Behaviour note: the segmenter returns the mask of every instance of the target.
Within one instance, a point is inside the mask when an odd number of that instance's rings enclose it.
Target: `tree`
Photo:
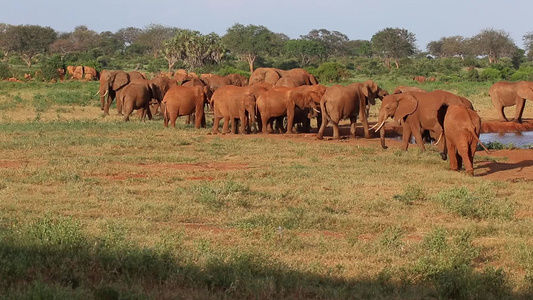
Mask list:
[[[219,63],[225,51],[221,43],[221,39],[217,34],[213,33],[207,35],[203,35],[199,32],[186,29],[179,29],[175,36],[165,41],[160,51],[164,56],[168,63],[169,72],[171,71],[174,65],[181,59],[189,68],[193,69],[211,63]]]
[[[515,52],[517,47],[513,41],[510,37],[509,33],[502,30],[488,29],[483,29],[479,34],[475,36],[470,40],[472,49],[475,55],[487,56],[489,60],[489,63],[497,63],[500,57],[512,57]]]
[[[281,40],[280,36],[274,33],[267,28],[263,26],[249,25],[245,26],[238,23],[227,29],[227,33],[222,37],[222,41],[229,51],[236,55],[242,60],[248,62],[251,74],[254,69],[254,62],[258,56],[269,55],[281,49]]]
[[[9,52],[13,50],[15,46],[16,42],[16,37],[14,36],[9,34],[9,32],[13,26],[8,24],[2,23],[0,23],[0,48],[4,53],[4,58],[8,58]]]
[[[98,45],[102,52],[106,55],[111,55],[117,51],[118,50],[122,49],[124,45],[120,37],[116,34],[109,31],[104,31],[106,32],[101,32],[99,36],[99,43]]]
[[[372,52],[371,42],[366,40],[351,40],[346,43],[346,51],[348,55],[362,57],[372,57],[373,53]]]
[[[98,47],[100,40],[100,35],[96,32],[87,28],[87,26],[81,25],[83,26],[77,26],[73,32],[69,33],[64,33],[60,34],[56,41],[50,46],[50,50],[55,53],[61,54],[63,56],[70,53],[77,52],[87,52],[92,49]]]
[[[137,41],[139,43],[143,46],[148,47],[152,52],[156,59],[160,50],[163,45],[164,41],[174,36],[180,29],[172,27],[166,27],[162,25],[153,23],[145,27],[139,35]]]
[[[533,59],[533,31],[529,31],[524,35],[522,39],[524,44],[525,49],[527,52],[527,56],[529,59]]]
[[[461,36],[452,36],[450,37],[443,37],[437,41],[433,41],[427,44],[427,49],[430,54],[439,57],[455,57],[457,56],[463,59],[468,52],[467,45],[465,38]]]
[[[309,65],[313,60],[318,60],[322,56],[323,56],[326,50],[322,44],[316,41],[300,39],[294,40],[289,40],[285,43],[284,47],[285,53],[291,56],[296,58],[299,62],[300,67],[305,67]]]
[[[386,28],[373,35],[371,40],[373,52],[384,59],[385,64],[390,70],[391,66],[391,60],[394,60],[396,67],[399,68],[398,60],[414,54],[417,50],[415,45],[416,39],[414,34],[405,29],[399,28]]]
[[[337,31],[333,31],[331,32],[325,29],[315,29],[311,31],[306,35],[300,37],[307,40],[316,41],[322,44],[325,49],[327,50],[322,58],[323,62],[330,56],[342,56],[346,55],[346,44],[349,40],[347,36]]]
[[[43,27],[36,25],[19,25],[17,26],[12,26],[8,27],[5,33],[7,37],[9,37],[11,50],[19,54],[30,68],[32,64],[32,61],[37,55],[47,53],[50,45],[57,39],[57,33],[51,27]]]
[[[128,28],[123,28],[119,29],[116,33],[116,35],[122,42],[124,46],[128,46],[131,45],[137,41],[142,33],[142,29],[141,29],[134,27],[126,27]]]

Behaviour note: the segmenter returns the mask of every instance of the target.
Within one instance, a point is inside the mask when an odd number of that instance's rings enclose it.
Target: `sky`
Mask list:
[[[273,0],[266,1],[248,0],[95,0],[88,1],[36,0],[0,0],[0,23],[15,25],[26,24],[48,26],[59,32],[70,32],[80,25],[84,25],[97,32],[109,31],[113,32],[126,27],[137,27],[142,29],[151,23],[200,31],[203,35],[214,32],[222,36],[234,23],[261,25],[276,33],[283,33],[292,38],[298,38],[314,29],[326,29],[330,31],[338,31],[348,36],[350,40],[370,40],[374,34],[387,27],[403,28],[415,34],[417,47],[425,52],[427,43],[446,37],[458,35],[468,38],[480,33],[482,29],[490,28],[507,32],[518,47],[523,48],[522,37],[528,32],[533,31],[533,0],[442,0],[438,1],[388,0],[363,1],[353,0]]]

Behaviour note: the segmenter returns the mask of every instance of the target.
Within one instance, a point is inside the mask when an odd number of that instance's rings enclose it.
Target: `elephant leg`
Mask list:
[[[411,134],[412,134],[410,125],[406,123],[403,124],[402,143],[402,148],[403,150],[407,150],[411,138]]]
[[[288,107],[287,110],[287,123],[286,134],[292,134],[296,133],[293,128],[294,126],[294,122],[295,108],[293,107]]]
[[[519,99],[516,103],[516,108],[515,117],[513,120],[513,122],[517,123],[521,123],[522,122],[521,118],[525,107],[525,99]]]
[[[220,119],[221,119],[215,112],[214,116],[214,120],[213,123],[212,132],[213,134],[217,134],[221,132],[219,131],[219,127]]]
[[[123,102],[118,96],[117,99],[117,115],[123,115]]]
[[[236,119],[235,117],[231,115],[230,117],[231,127],[231,133],[236,134],[237,134],[237,124]]]
[[[364,132],[364,136],[366,139],[370,139],[371,137],[369,129],[368,121],[366,117],[369,114],[366,114],[365,117],[360,118],[361,121],[363,126]]]
[[[229,128],[230,116],[224,116],[224,121],[223,125],[222,134],[226,134],[230,132]]]
[[[148,117],[149,120],[152,120],[153,116],[151,110],[150,111],[150,106],[149,103],[147,107],[145,107],[146,113]]]
[[[268,125],[269,127],[269,121],[270,117],[267,115],[261,115],[261,125],[262,123],[261,133],[266,134],[270,133],[269,132],[269,130]]]
[[[319,125],[319,129],[316,138],[320,140],[323,139],[323,135],[326,127],[327,127],[329,121],[325,113],[322,113],[321,124]],[[318,117],[317,119],[317,124],[318,122]]]
[[[498,120],[501,122],[508,122],[508,120],[505,115],[503,106],[501,103],[500,99],[496,97],[492,97],[491,99],[494,106],[497,112],[499,117]]]
[[[239,122],[240,126],[239,131],[240,134],[245,134],[247,130],[246,131],[248,121],[246,116],[244,112],[244,111],[240,113],[239,118]]]
[[[449,146],[448,147],[448,153],[450,153],[449,160],[450,165],[450,169],[456,171],[459,169],[458,164],[457,156],[457,152],[455,146],[451,145]]]
[[[356,117],[350,117],[350,131],[351,137],[355,139],[356,137],[356,125],[357,125],[356,121]]]
[[[340,135],[339,126],[338,122],[331,121],[333,129],[333,139],[339,140],[340,139]]]
[[[424,141],[422,135],[421,129],[419,128],[412,128],[412,133],[414,136],[416,144],[419,146],[420,150],[425,151]]]

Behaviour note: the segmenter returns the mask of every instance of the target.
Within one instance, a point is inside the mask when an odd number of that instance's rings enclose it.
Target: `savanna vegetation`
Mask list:
[[[287,137],[255,135],[209,135],[210,117],[206,129],[196,129],[182,120],[176,129],[163,128],[160,117],[148,122],[123,122],[119,116],[103,116],[94,93],[98,90],[98,82],[68,81],[53,84],[32,79],[24,83],[0,81],[0,297],[6,299],[175,299],[530,299],[533,292],[533,209],[529,179],[495,180],[449,171],[448,161],[442,161],[433,145],[424,153],[414,147],[405,153],[393,145],[386,151],[380,148],[378,139],[347,141],[317,141],[303,134]],[[244,72],[260,66],[305,67],[326,85],[373,79],[390,92],[398,85],[413,85],[413,75],[436,76],[438,81],[423,83],[426,90],[442,88],[469,98],[482,118],[496,119],[487,91],[493,81],[520,75],[528,79],[530,64],[527,55],[493,54],[422,53],[416,49],[395,54],[385,51],[390,30],[397,30],[409,45],[415,35],[400,29],[385,29],[369,41],[348,41],[342,33],[317,30],[292,41],[261,26],[234,25],[223,38],[183,30],[178,33],[160,25],[151,25],[143,29],[131,28],[99,34],[81,26],[71,33],[50,33],[53,44],[25,63],[20,50],[3,48],[5,60],[0,64],[0,72],[22,79],[24,73],[47,67],[53,71],[59,65],[88,65],[103,69],[136,69],[154,73],[183,67],[201,73]],[[208,56],[189,57],[205,48],[186,48],[174,52],[175,62],[171,65],[169,46],[184,47],[180,39],[187,37],[213,45]],[[243,39],[248,29],[260,42],[255,49],[231,49],[232,29]],[[475,160],[506,161],[479,153]],[[377,107],[371,108],[370,121],[375,122]],[[2,33],[19,26],[0,26]],[[532,108],[527,106],[524,115],[532,115]],[[313,54],[299,53],[313,48]]]

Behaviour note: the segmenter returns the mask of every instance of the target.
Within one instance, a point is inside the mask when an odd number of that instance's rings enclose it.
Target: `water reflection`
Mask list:
[[[480,139],[483,143],[494,142],[498,142],[506,145],[511,143],[517,148],[530,148],[533,144],[533,131],[529,131],[525,132],[501,133],[483,133],[480,135]]]

